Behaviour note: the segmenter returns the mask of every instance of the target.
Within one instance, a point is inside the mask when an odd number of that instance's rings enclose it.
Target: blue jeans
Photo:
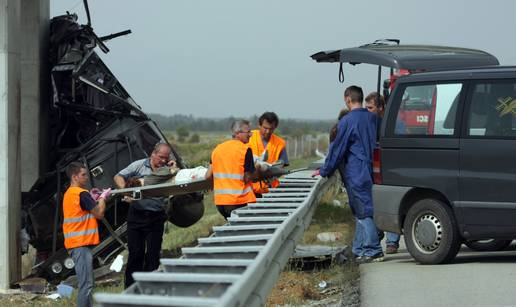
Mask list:
[[[356,218],[355,232],[355,236],[353,242],[352,252],[357,256],[365,256],[369,257],[381,253],[382,251],[378,236],[377,229],[372,218],[366,217],[367,218],[360,219]]]
[[[389,246],[393,246],[397,248],[399,247],[400,235],[396,233],[388,232],[386,232],[386,245]]]
[[[92,307],[92,291],[94,279],[93,272],[92,253],[90,248],[86,246],[82,246],[84,247],[79,247],[68,250],[70,253],[75,263],[75,268],[77,279],[78,292],[77,297],[77,307]]]

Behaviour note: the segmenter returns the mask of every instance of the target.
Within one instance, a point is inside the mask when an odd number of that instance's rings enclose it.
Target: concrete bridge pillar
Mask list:
[[[41,50],[48,50],[44,43],[48,38],[49,0],[0,0],[0,289],[8,289],[12,283],[20,278],[21,265],[20,246],[20,217],[22,177],[27,191],[38,176],[40,167],[39,163],[40,149],[39,141],[40,109],[41,99],[46,98],[41,95],[46,73],[42,72],[42,64]],[[27,162],[31,169],[26,171],[29,176],[22,176],[23,169],[27,167]]]

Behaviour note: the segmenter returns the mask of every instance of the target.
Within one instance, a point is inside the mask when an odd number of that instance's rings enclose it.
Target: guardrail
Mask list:
[[[234,211],[226,225],[213,227],[213,233],[210,237],[198,239],[198,246],[182,249],[183,256],[178,259],[160,259],[165,271],[157,272],[138,272],[133,275],[136,282],[121,294],[97,293],[94,297],[97,305],[106,307],[135,306],[242,306],[263,306],[279,275],[295,248],[296,243],[309,225],[315,208],[323,194],[335,179],[311,178],[309,170],[285,176],[280,181],[280,186],[248,206]]]

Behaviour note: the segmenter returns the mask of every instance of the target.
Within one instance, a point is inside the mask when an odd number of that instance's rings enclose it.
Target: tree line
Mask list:
[[[236,118],[232,116],[225,118],[209,118],[195,117],[192,115],[185,115],[177,114],[168,116],[157,114],[148,115],[153,119],[162,130],[169,131],[188,131],[193,132],[216,131],[229,131],[231,123],[235,120],[241,118]],[[298,136],[310,134],[326,133],[335,122],[331,120],[312,120],[286,119],[280,118],[280,123],[276,133],[283,135]],[[258,123],[258,115],[254,115],[245,119],[251,122],[252,127],[257,127]]]

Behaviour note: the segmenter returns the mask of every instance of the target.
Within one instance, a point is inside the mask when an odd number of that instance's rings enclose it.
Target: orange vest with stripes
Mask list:
[[[244,181],[244,172],[245,156],[248,149],[247,145],[238,140],[230,140],[218,145],[213,151],[211,155],[214,187],[214,199],[216,205],[238,205],[245,204],[256,201],[250,182],[246,184]]]
[[[283,149],[285,148],[286,142],[280,137],[274,134],[272,134],[266,147],[264,147],[261,136],[259,130],[252,130],[253,133],[249,141],[249,146],[253,152],[253,156],[255,160],[259,158],[264,154],[266,149],[268,153],[268,159],[264,162],[272,163],[276,162],[279,158]],[[253,183],[253,191],[260,194],[269,193],[267,183],[260,181]],[[274,180],[271,184],[272,187],[276,187],[280,185],[278,180]]]
[[[100,242],[99,237],[97,220],[91,212],[83,210],[80,205],[80,192],[87,192],[87,190],[79,187],[69,187],[64,195],[63,202],[63,231],[65,248],[69,249],[83,246],[96,245]]]

